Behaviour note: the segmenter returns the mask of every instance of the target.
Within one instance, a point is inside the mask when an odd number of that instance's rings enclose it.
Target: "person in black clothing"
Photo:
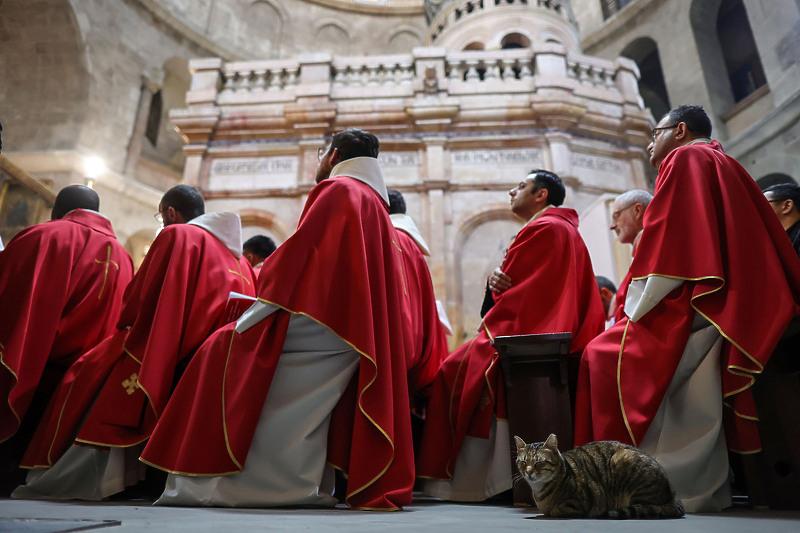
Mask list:
[[[785,230],[786,230],[796,252],[800,255],[800,186],[795,183],[782,183],[769,187],[764,190],[764,194]]]

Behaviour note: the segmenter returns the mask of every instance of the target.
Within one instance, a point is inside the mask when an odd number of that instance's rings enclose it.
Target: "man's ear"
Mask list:
[[[549,203],[549,191],[546,187],[541,187],[537,192],[537,200],[544,201],[545,203]]]
[[[792,212],[795,208],[794,201],[790,199],[785,199],[781,204],[781,214],[786,215],[787,215]]]
[[[637,220],[639,220],[643,217],[644,213],[645,210],[643,205],[639,203],[637,203],[633,205],[633,207],[634,215]]]
[[[673,136],[676,141],[683,141],[688,139],[690,133],[685,122],[679,122],[674,130],[674,134]]]
[[[330,159],[331,167],[336,166],[340,161],[341,163],[341,155],[339,151],[338,152],[338,148],[332,147],[330,150],[330,156],[329,154]]]

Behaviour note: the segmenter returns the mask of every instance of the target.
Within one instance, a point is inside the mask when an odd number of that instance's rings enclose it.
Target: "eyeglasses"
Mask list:
[[[160,211],[156,213],[152,216],[159,225],[163,225],[163,216]]]
[[[674,124],[676,125],[661,127],[657,127],[652,129],[651,132],[651,137],[654,142],[656,140],[656,136],[659,131],[667,130],[677,128],[679,124]]]
[[[616,222],[623,212],[624,212],[638,204],[634,203],[624,208],[614,211],[611,216],[612,216],[612,220]]]
[[[318,156],[318,160],[322,160],[329,150],[329,146],[324,146],[319,148],[318,149],[318,153],[317,151]]]

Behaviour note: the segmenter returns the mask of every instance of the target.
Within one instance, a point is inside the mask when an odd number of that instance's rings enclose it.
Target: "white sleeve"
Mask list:
[[[683,284],[683,280],[670,278],[659,276],[652,276],[641,280],[632,280],[629,286],[624,307],[625,314],[629,317],[631,321],[636,322],[650,311],[666,296],[675,289],[679,287]]]

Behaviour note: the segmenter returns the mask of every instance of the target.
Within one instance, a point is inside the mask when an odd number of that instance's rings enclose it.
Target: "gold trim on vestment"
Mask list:
[[[661,277],[684,281],[702,281],[715,280],[721,282],[718,287],[690,298],[690,305],[693,310],[711,324],[721,336],[738,350],[755,365],[756,369],[750,369],[732,364],[727,364],[725,370],[732,375],[749,379],[749,383],[733,391],[727,393],[723,392],[723,399],[737,395],[751,388],[755,382],[755,375],[761,374],[764,368],[762,364],[723,330],[721,326],[700,310],[695,304],[695,300],[710,295],[719,291],[726,285],[726,280],[720,276],[713,276],[687,277],[654,273],[643,276],[632,277],[632,281],[646,280],[651,277]],[[758,418],[742,414],[732,408],[735,416],[752,421],[758,421]],[[757,453],[761,450],[752,452],[734,451],[741,454]]]
[[[10,386],[9,393],[18,383],[18,376],[4,360],[5,349],[3,344],[0,342],[0,364],[12,375],[14,383]],[[5,399],[9,409],[17,422],[17,429],[9,435],[0,439],[0,443],[7,441],[15,434],[21,424],[21,418],[11,404],[10,399],[10,395]]]
[[[161,415],[157,410],[155,405],[152,400],[151,396],[140,380],[137,377],[137,382],[136,386],[143,392],[146,397],[148,405],[152,411],[155,416],[157,422]],[[133,355],[123,344],[123,349],[124,353],[133,359],[140,367],[139,372],[141,375],[141,368],[143,365],[142,361]]]
[[[621,383],[621,374],[622,358],[629,325],[630,325],[630,318],[626,323],[622,338],[620,344],[620,348],[618,356],[617,371],[617,375],[618,397],[623,420],[633,445],[638,446],[634,436],[628,420],[624,405]]]
[[[376,361],[367,354],[359,349],[346,339],[342,337],[330,327],[307,313],[294,311],[274,302],[259,297],[258,301],[277,307],[293,314],[304,316],[325,327],[356,352],[368,360],[374,367],[375,373],[372,379],[359,393],[357,404],[360,411],[388,442],[391,448],[391,456],[389,460],[380,472],[373,478],[365,484],[352,491],[348,491],[346,497],[346,501],[357,494],[363,491],[374,483],[383,476],[393,463],[395,456],[395,445],[392,438],[388,434],[366,411],[362,405],[361,400],[366,391],[369,389],[377,378],[378,372],[378,366]]]
[[[473,337],[469,342],[469,346],[466,351],[458,366],[456,375],[453,382],[453,386],[458,386],[459,378],[462,373],[462,369],[468,360],[469,354],[472,350],[477,337]],[[453,404],[455,397],[452,390],[450,390],[448,412],[448,417],[451,435],[451,439],[454,439],[456,431],[453,413]],[[451,479],[454,475],[450,468],[450,462],[448,461],[445,466],[446,472],[450,477],[447,479]]]
[[[217,473],[192,473],[168,469],[150,462],[140,456],[137,460],[147,465],[170,474],[191,477],[214,477],[232,475],[239,473],[241,471],[237,470]]]
[[[48,466],[52,466],[53,462],[52,457],[51,459],[52,448],[58,436],[60,428],[61,421],[70,396],[75,382],[71,382],[69,388],[69,389],[60,410],[56,428],[51,442],[47,454]]]
[[[490,398],[493,402],[495,400],[495,396],[494,391],[490,382],[489,381],[488,374],[495,365],[499,357],[499,355],[495,352],[486,371],[484,373],[484,379],[489,392]]]
[[[141,366],[142,362],[142,361],[132,354],[123,344],[123,352],[130,357],[137,363]]]
[[[236,332],[233,328],[224,366],[222,381],[222,416],[224,440],[229,457],[241,472],[243,468],[235,456],[231,448],[228,435],[227,428],[225,400],[225,389],[228,364]]]
[[[126,448],[138,445],[148,440],[149,436],[130,444],[113,444],[87,440],[78,438],[75,438],[73,442],[83,444],[99,447],[116,448]]]

